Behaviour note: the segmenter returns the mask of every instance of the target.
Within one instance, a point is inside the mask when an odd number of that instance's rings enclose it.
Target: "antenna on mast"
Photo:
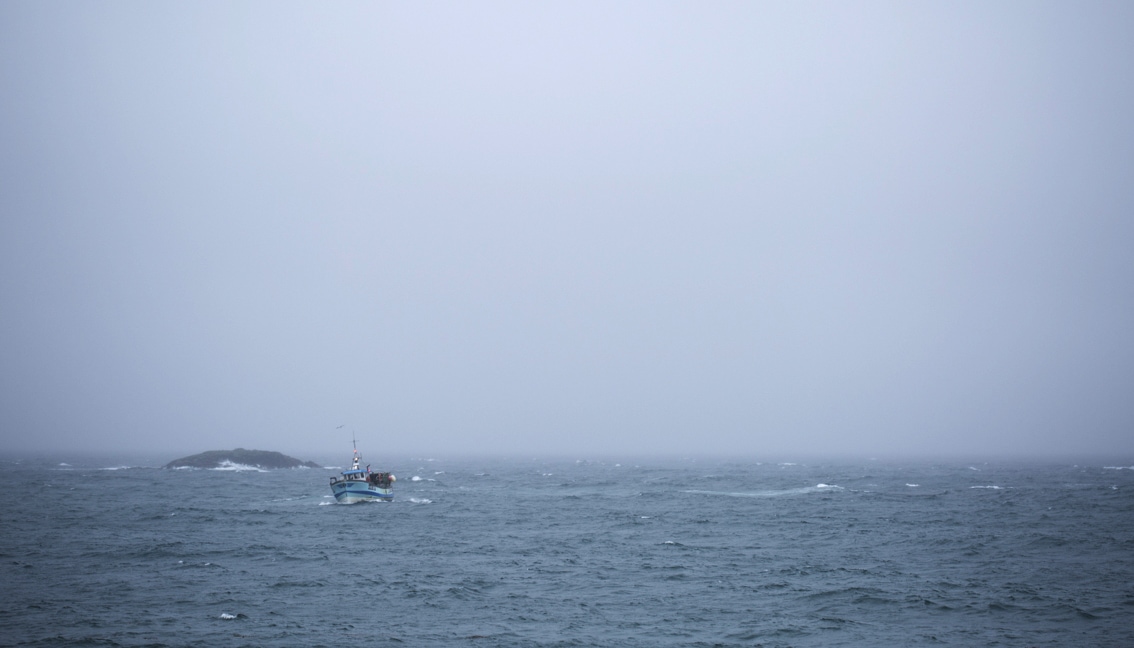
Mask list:
[[[354,431],[352,429],[352,442],[354,449],[353,463],[352,470],[358,470],[360,463],[360,459],[357,448],[357,443]]]

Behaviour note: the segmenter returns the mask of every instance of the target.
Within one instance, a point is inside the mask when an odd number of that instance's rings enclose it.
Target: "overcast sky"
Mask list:
[[[348,453],[352,429],[370,458],[384,453],[854,455],[1134,455],[1134,2],[1077,2],[54,2],[0,2],[0,451],[139,451],[178,454],[238,446],[298,453]]]

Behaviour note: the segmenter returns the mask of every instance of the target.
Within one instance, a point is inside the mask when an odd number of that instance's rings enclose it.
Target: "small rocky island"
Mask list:
[[[192,468],[211,469],[233,464],[256,467],[262,469],[276,469],[304,467],[309,468],[322,468],[317,464],[310,461],[305,462],[278,452],[271,451],[249,450],[238,448],[234,450],[224,450],[210,451],[174,460],[163,466],[167,468]]]

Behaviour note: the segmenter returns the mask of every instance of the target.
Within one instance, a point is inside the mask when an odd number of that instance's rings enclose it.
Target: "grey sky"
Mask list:
[[[857,454],[1134,454],[1134,6],[1127,2],[161,3],[0,2],[0,450],[128,450],[178,453],[239,446],[306,453],[343,451],[353,428],[375,456],[380,452]]]

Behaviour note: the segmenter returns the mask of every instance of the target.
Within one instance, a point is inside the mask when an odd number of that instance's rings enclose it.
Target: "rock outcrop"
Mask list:
[[[210,451],[174,460],[163,466],[167,468],[182,468],[186,467],[208,469],[219,468],[228,465],[250,466],[262,469],[275,469],[304,467],[311,468],[321,468],[318,464],[309,461],[305,462],[278,452],[271,451],[249,450],[238,448],[234,450],[222,450]]]

